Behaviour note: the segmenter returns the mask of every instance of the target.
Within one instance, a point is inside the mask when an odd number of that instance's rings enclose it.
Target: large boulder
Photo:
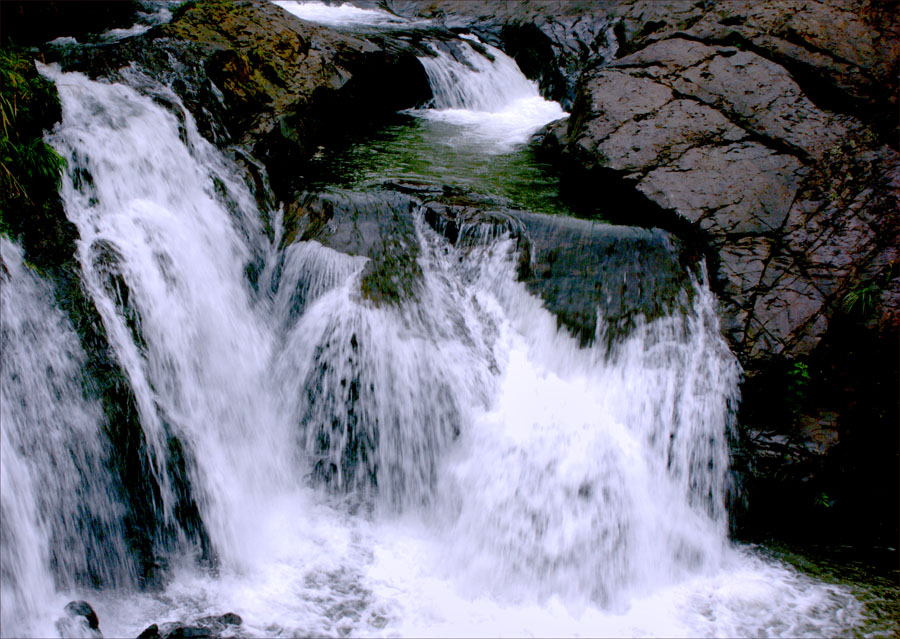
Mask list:
[[[575,111],[568,125],[566,155],[581,171],[623,184],[645,196],[647,208],[665,211],[698,229],[710,247],[726,320],[726,331],[745,364],[777,355],[794,356],[809,354],[827,330],[829,319],[859,283],[883,277],[898,258],[897,173],[898,155],[857,119],[817,108],[783,67],[752,52],[676,37],[656,41],[605,66],[585,73]],[[897,302],[886,295],[880,310],[885,323],[896,321]]]
[[[894,3],[863,0],[815,0],[799,3],[788,0],[774,0],[763,3],[747,0],[711,3],[700,0],[632,0],[618,5],[614,11],[618,19],[616,30],[622,54],[633,52],[653,42],[678,37],[714,44],[732,45],[758,54],[785,68],[812,101],[822,108],[853,114],[872,125],[897,148],[898,57],[900,53],[900,21]]]

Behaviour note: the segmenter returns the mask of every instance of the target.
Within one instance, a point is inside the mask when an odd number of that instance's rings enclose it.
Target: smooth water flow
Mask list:
[[[176,532],[150,550],[166,570],[161,591],[138,589],[109,464],[117,441],[107,435],[102,409],[80,387],[87,375],[77,336],[54,301],[50,287],[24,263],[18,247],[3,239],[2,378],[3,636],[46,636],[66,599],[85,598],[96,607],[105,636],[135,636],[150,624],[236,611],[245,636],[606,635],[820,636],[847,633],[861,620],[862,607],[845,589],[821,584],[732,546],[727,539],[728,443],[740,369],[721,336],[712,296],[700,271],[683,279],[687,311],[644,322],[612,347],[580,347],[515,277],[518,255],[514,239],[487,235],[458,249],[430,229],[417,207],[397,212],[383,192],[357,194],[354,207],[386,207],[384,215],[404,215],[412,229],[420,278],[414,297],[397,304],[375,304],[361,293],[367,258],[344,255],[313,241],[297,241],[280,250],[281,230],[270,241],[241,171],[201,138],[177,97],[159,86],[155,100],[128,87],[43,68],[60,91],[64,118],[49,140],[69,160],[62,193],[67,215],[78,226],[80,273],[138,409],[147,465],[161,494],[151,523]],[[195,504],[202,532],[185,524],[183,504]],[[484,88],[469,93],[486,102],[453,109],[491,108]]]

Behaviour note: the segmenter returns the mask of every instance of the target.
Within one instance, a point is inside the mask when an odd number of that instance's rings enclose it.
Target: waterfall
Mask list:
[[[476,35],[464,34],[458,39],[426,42],[431,54],[418,57],[427,74],[433,95],[433,108],[409,110],[417,117],[448,124],[459,130],[451,140],[453,146],[474,143],[480,153],[494,154],[505,153],[524,143],[543,125],[569,116],[558,103],[541,97],[537,84],[524,76],[515,61],[498,48],[481,42]],[[412,21],[380,9],[360,8],[349,3],[329,4],[315,0],[277,0],[275,4],[300,19],[339,29],[369,28],[377,30],[397,28],[414,28],[431,25],[427,20]]]
[[[290,394],[298,398],[295,421],[305,427],[304,448],[315,464],[314,472],[339,485],[349,485],[364,493],[377,486],[379,503],[395,508],[422,506],[432,500],[439,472],[441,454],[457,436],[475,408],[486,404],[492,385],[494,320],[445,273],[447,266],[430,260],[422,262],[424,285],[420,298],[401,308],[375,306],[359,298],[359,279],[365,260],[351,258],[312,243],[290,247],[287,259],[293,264],[302,259],[307,271],[286,270],[279,293],[286,318],[293,290],[286,282],[323,279],[317,274],[334,262],[344,262],[344,279],[335,282],[331,290],[307,302],[301,316],[289,330],[276,370],[279,378],[297,380]],[[417,221],[418,241],[425,243],[424,222]]]
[[[369,9],[357,7],[349,3],[335,4],[329,4],[319,1],[278,0],[273,3],[301,19],[326,25],[332,27],[341,28],[365,26],[382,28],[407,27],[414,23],[399,16],[380,9]]]
[[[537,85],[522,74],[514,60],[495,47],[481,44],[475,36],[469,35],[458,41],[446,43],[444,49],[431,44],[435,57],[424,56],[419,58],[428,75],[434,96],[435,109],[467,109],[475,111],[498,112],[517,100],[540,98]],[[484,53],[477,52],[470,41],[483,48]]]
[[[24,264],[18,248],[3,239],[2,380],[3,636],[46,635],[65,596],[91,599],[107,636],[134,636],[151,623],[235,611],[243,617],[246,636],[566,634],[719,635],[819,635],[843,632],[860,618],[859,605],[843,588],[822,585],[733,548],[727,539],[728,448],[739,370],[720,333],[715,305],[701,269],[680,279],[686,310],[640,322],[626,338],[583,348],[516,278],[520,250],[508,233],[471,233],[456,247],[427,225],[417,201],[382,192],[321,194],[336,209],[343,206],[364,241],[367,219],[394,220],[407,236],[413,294],[394,303],[377,303],[363,293],[377,260],[340,253],[317,241],[271,242],[241,170],[200,136],[191,116],[171,91],[142,81],[142,92],[42,66],[59,90],[64,118],[48,139],[69,162],[61,192],[67,216],[78,228],[77,258],[81,277],[135,400],[148,457],[147,468],[160,488],[159,524],[175,531],[170,545],[152,549],[170,568],[160,593],[136,590],[109,453],[101,408],[82,389],[84,355],[49,286]],[[212,550],[204,562],[178,510],[186,498],[195,504]]]
[[[64,122],[50,139],[69,161],[68,179],[61,192],[68,217],[77,225],[81,239],[78,254],[86,287],[93,298],[136,397],[156,479],[163,489],[163,519],[176,527],[175,499],[180,489],[168,475],[173,438],[187,460],[193,493],[219,560],[239,563],[253,544],[254,511],[265,495],[293,483],[288,437],[266,371],[273,346],[270,332],[254,311],[246,269],[265,239],[255,200],[237,172],[202,137],[173,94],[164,103],[177,105],[172,113],[126,86],[95,83],[77,74],[62,74],[47,68],[46,73],[59,84]]]
[[[739,369],[719,334],[713,298],[702,283],[684,284],[698,289],[692,312],[645,323],[607,355],[602,348],[580,349],[573,338],[556,331],[553,319],[514,279],[514,264],[500,242],[474,264],[479,288],[491,293],[499,327],[496,349],[501,370],[493,400],[461,437],[462,452],[446,470],[442,499],[460,565],[468,566],[469,578],[491,592],[502,592],[512,576],[519,587],[542,593],[565,593],[612,605],[624,603],[629,594],[719,567],[725,553],[725,500],[729,482],[727,437]]]
[[[0,442],[2,499],[0,503],[0,560],[2,564],[2,629],[5,636],[26,635],[49,636],[53,624],[30,623],[45,616],[58,588],[67,589],[83,584],[120,588],[133,585],[134,573],[123,536],[121,521],[124,514],[110,471],[102,411],[97,403],[86,398],[82,383],[85,358],[71,323],[56,307],[51,287],[24,263],[19,247],[0,237],[0,350],[3,359],[0,374]]]
[[[463,35],[461,40],[442,43],[434,42],[430,45],[434,55],[418,57],[426,72],[434,97],[434,108],[411,111],[417,116],[461,127],[459,139],[474,138],[484,153],[505,153],[525,142],[541,127],[553,121],[568,117],[557,102],[547,100],[540,96],[537,84],[524,76],[515,61],[498,48],[482,43],[474,35]]]

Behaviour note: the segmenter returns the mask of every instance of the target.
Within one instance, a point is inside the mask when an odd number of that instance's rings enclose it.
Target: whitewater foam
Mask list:
[[[300,19],[336,28],[362,26],[385,28],[410,26],[413,22],[402,17],[380,9],[368,9],[357,7],[349,3],[330,4],[316,0],[307,1],[285,0],[275,0],[275,4]]]
[[[447,140],[449,145],[477,144],[483,152],[491,154],[505,153],[524,143],[543,125],[569,116],[558,103],[544,98],[540,95],[537,84],[524,76],[513,59],[497,48],[480,42],[475,36],[465,35],[452,52],[445,47],[431,46],[435,56],[420,56],[419,60],[425,69],[434,95],[434,108],[410,110],[413,115],[454,125],[460,130]],[[475,42],[484,53],[477,50],[469,42]]]

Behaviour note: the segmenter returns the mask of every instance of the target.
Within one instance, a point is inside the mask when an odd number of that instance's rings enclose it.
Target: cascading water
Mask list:
[[[313,1],[279,0],[273,3],[301,19],[334,27],[372,27],[385,28],[410,26],[411,22],[401,17],[380,9],[370,9],[360,8],[348,3],[336,4],[329,4],[317,0]]]
[[[469,41],[480,43],[475,36],[463,36],[463,40],[454,42],[454,51],[460,59],[449,52],[432,46],[435,57],[421,57],[420,60],[428,75],[434,96],[435,109],[461,109],[488,112],[499,112],[518,100],[540,98],[536,85],[522,75],[515,62],[496,47],[482,45],[491,58],[475,50]]]
[[[190,490],[212,547],[214,569],[197,561],[188,530],[158,552],[171,561],[164,591],[136,590],[110,477],[101,412],[81,391],[78,339],[15,246],[3,240],[3,636],[43,635],[65,597],[90,599],[106,636],[134,636],[151,623],[233,611],[243,616],[246,636],[401,635],[824,635],[846,632],[858,619],[861,607],[851,595],[735,549],[727,541],[728,438],[739,370],[719,333],[713,297],[700,274],[682,281],[689,309],[642,323],[612,347],[580,347],[515,277],[518,250],[511,237],[486,235],[456,248],[428,227],[416,206],[401,212],[411,224],[418,280],[414,297],[396,305],[374,304],[361,293],[369,260],[339,253],[315,241],[269,242],[240,171],[200,137],[177,98],[159,87],[156,101],[127,87],[45,68],[60,90],[64,119],[49,139],[70,162],[62,192],[67,214],[79,229],[78,257],[84,282],[135,397],[153,474],[162,491],[158,518],[176,529],[178,493]],[[187,470],[186,484],[173,479],[170,468],[177,449]],[[103,590],[89,591],[83,572],[102,574]],[[246,278],[250,264],[261,265],[257,289]],[[43,502],[50,481],[56,481],[51,502]],[[378,206],[380,195],[369,193],[366,206]]]
[[[70,179],[62,190],[68,217],[77,224],[81,240],[78,257],[88,286],[135,394],[158,481],[163,487],[163,516],[174,524],[174,487],[168,480],[169,440],[176,437],[187,456],[198,503],[219,560],[240,562],[253,544],[252,521],[261,498],[294,483],[289,447],[283,446],[285,420],[281,419],[265,373],[272,351],[271,333],[253,310],[249,284],[244,281],[245,268],[264,238],[254,199],[236,173],[195,131],[191,118],[179,119],[123,85],[101,85],[74,74],[66,75],[46,71],[59,84],[65,124],[51,139],[70,161]],[[217,200],[216,187],[226,194]]]
[[[103,414],[96,402],[86,399],[82,381],[84,356],[74,329],[62,312],[55,308],[52,289],[24,264],[20,250],[5,238],[0,238],[0,348],[3,356],[0,377],[0,417],[2,485],[0,559],[2,563],[2,626],[4,635],[51,636],[53,623],[44,623],[57,602],[56,588],[67,589],[84,582],[115,588],[132,586],[135,577],[121,529],[122,507],[118,504],[103,434]]]
[[[558,103],[544,99],[540,94],[536,83],[525,78],[514,61],[498,48],[480,42],[476,36],[464,35],[463,39],[449,43],[432,43],[433,56],[421,56],[419,60],[425,69],[434,95],[434,108],[412,111],[417,116],[461,127],[460,139],[473,137],[483,153],[505,153],[525,142],[541,126],[567,116]]]

